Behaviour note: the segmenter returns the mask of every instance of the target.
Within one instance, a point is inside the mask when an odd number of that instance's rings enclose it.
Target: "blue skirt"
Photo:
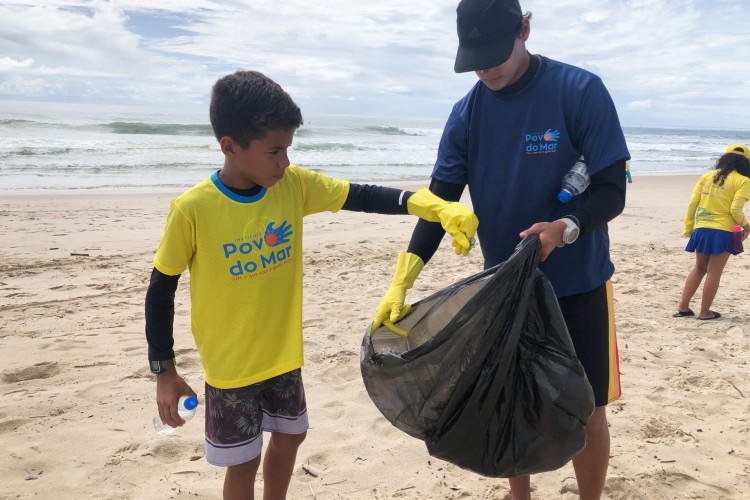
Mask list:
[[[733,255],[737,255],[733,249],[733,233],[729,231],[705,228],[699,228],[694,230],[687,244],[685,250],[689,252],[697,252],[706,255],[718,255],[722,253],[727,252]]]

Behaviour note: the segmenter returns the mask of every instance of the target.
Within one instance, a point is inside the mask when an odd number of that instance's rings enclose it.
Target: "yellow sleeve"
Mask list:
[[[684,219],[685,228],[683,232],[683,236],[690,236],[692,233],[695,220],[695,213],[701,198],[702,191],[702,187],[705,175],[700,178],[693,190]]]
[[[348,197],[350,185],[349,181],[332,178],[314,171],[302,168],[294,165],[294,171],[298,176],[302,188],[303,196],[303,215],[308,215],[325,211],[336,212],[340,210]]]
[[[744,227],[748,226],[748,222],[744,215],[743,210],[744,205],[745,205],[750,197],[750,179],[748,179],[743,181],[733,197],[730,209],[730,214],[736,223]]]
[[[164,274],[172,276],[180,275],[188,265],[195,251],[195,227],[191,220],[179,209],[177,202],[173,199],[169,212],[163,237],[160,242],[153,260],[154,267]]]

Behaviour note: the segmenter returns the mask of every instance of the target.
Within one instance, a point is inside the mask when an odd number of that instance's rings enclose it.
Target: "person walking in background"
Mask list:
[[[174,297],[180,276],[187,266],[190,271],[191,326],[205,374],[206,424],[206,461],[226,468],[223,493],[225,499],[254,499],[254,482],[259,465],[264,431],[272,433],[263,461],[264,499],[285,499],[299,447],[308,429],[307,407],[301,373],[303,362],[302,316],[302,217],[325,211],[347,210],[391,214],[411,214],[444,224],[446,230],[457,238],[456,247],[467,252],[478,224],[473,212],[459,203],[446,203],[425,188],[414,193],[380,186],[354,184],[290,164],[288,153],[295,132],[302,123],[301,110],[278,84],[259,72],[239,71],[219,79],[213,86],[209,119],[225,160],[222,168],[172,201],[164,233],[154,257],[154,266],[146,297],[146,334],[151,371],[156,374],[156,400],[162,422],[175,428],[185,424],[178,412],[179,397],[196,394],[176,370],[173,333]]]
[[[690,309],[690,302],[704,278],[706,279],[702,292],[700,312],[696,319],[703,320],[717,319],[722,315],[710,309],[717,293],[724,268],[730,256],[738,253],[733,247],[733,231],[735,224],[742,227],[741,239],[745,240],[750,232],[750,226],[743,212],[743,207],[750,197],[750,151],[746,145],[735,144],[728,147],[725,153],[717,161],[714,170],[703,175],[693,189],[684,221],[685,225],[683,235],[690,238],[685,250],[696,254],[695,264],[687,277],[675,317],[685,317],[694,316],[694,312]]]
[[[520,239],[538,233],[542,245],[540,266],[552,283],[576,351],[594,391],[596,409],[586,425],[587,447],[572,460],[581,498],[594,500],[602,495],[608,466],[610,439],[605,409],[608,403],[620,397],[620,389],[611,281],[615,269],[610,259],[607,223],[624,210],[626,186],[625,163],[630,157],[615,106],[600,78],[582,69],[527,52],[525,44],[530,34],[531,13],[523,14],[518,0],[461,0],[456,11],[459,45],[454,70],[460,72],[474,71],[479,81],[453,108],[442,135],[429,189],[447,200],[458,200],[467,184],[479,222],[479,240],[487,269],[510,258]],[[392,284],[375,312],[373,331],[386,321],[397,322],[409,307],[404,305],[406,290],[412,287],[424,263],[433,255],[445,231],[435,224],[418,223],[406,252],[401,252]],[[561,180],[581,155],[585,158],[591,180],[588,189],[565,204],[556,202]],[[530,478],[526,476],[510,478],[512,499],[530,499]]]

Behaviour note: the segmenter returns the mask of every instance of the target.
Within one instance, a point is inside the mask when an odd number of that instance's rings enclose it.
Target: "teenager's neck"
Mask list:
[[[538,73],[541,65],[541,56],[530,54],[527,50],[527,55],[529,59],[528,65],[525,71],[517,81],[510,85],[501,89],[497,92],[503,95],[510,95],[515,94],[525,89],[534,80]]]

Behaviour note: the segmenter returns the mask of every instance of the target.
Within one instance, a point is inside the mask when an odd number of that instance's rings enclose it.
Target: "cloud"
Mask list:
[[[645,99],[647,100],[633,101],[629,103],[629,107],[636,110],[642,110],[651,109],[652,107],[653,100],[651,99]]]
[[[29,68],[33,65],[33,59],[28,58],[23,60],[18,60],[8,57],[0,57],[0,73],[5,72],[17,71],[22,70]]]
[[[198,0],[47,1],[42,5],[24,0],[0,6],[0,99],[36,98],[72,102],[103,102],[157,105],[206,105],[212,83],[222,75],[239,68],[261,70],[284,86],[307,113],[338,112],[353,114],[405,114],[417,116],[447,116],[452,105],[477,81],[473,73],[457,75],[451,71],[457,43],[454,0],[382,0],[378,2],[279,0],[234,0],[225,2]],[[750,107],[749,69],[750,37],[742,23],[729,21],[749,18],[750,5],[740,0],[665,2],[661,0],[525,0],[523,8],[533,13],[528,50],[596,72],[607,85],[625,124],[746,127],[745,111]]]

